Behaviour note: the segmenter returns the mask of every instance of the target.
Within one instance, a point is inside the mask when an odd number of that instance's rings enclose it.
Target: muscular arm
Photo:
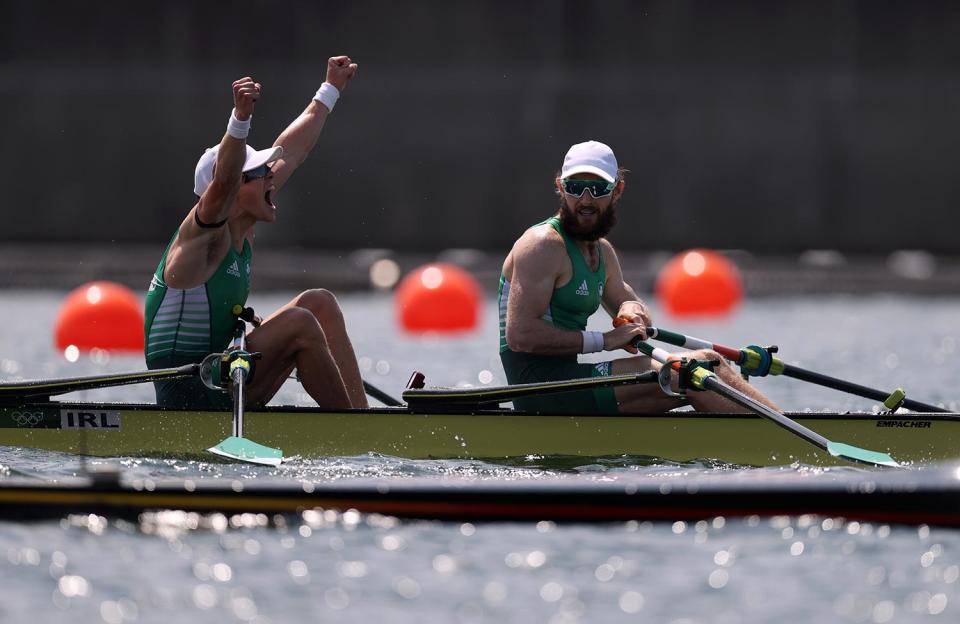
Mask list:
[[[581,332],[559,329],[541,317],[548,310],[550,300],[559,280],[566,276],[564,272],[569,263],[563,241],[549,226],[530,229],[518,240],[505,263],[505,275],[511,281],[506,322],[506,341],[511,350],[542,355],[563,355],[580,353],[583,348],[583,336]],[[614,350],[629,344],[630,340],[643,331],[643,326],[631,323],[604,333],[604,350]]]
[[[283,147],[283,156],[271,166],[274,172],[273,183],[278,191],[284,185],[293,173],[305,160],[316,144],[330,111],[324,104],[312,99],[306,108],[280,135],[274,143]],[[357,71],[357,65],[347,56],[339,56],[328,59],[326,81],[342,92],[346,87],[347,83]]]
[[[549,303],[566,261],[566,254],[562,239],[546,228],[534,228],[529,230],[517,241],[506,263],[511,270],[504,274],[510,279],[510,289],[506,319],[506,341],[511,350],[546,355],[555,355],[579,353],[583,345],[581,332],[560,329],[541,318],[549,307]]]
[[[203,228],[196,224],[195,213],[203,223],[216,223],[226,218],[233,204],[241,183],[241,174],[246,153],[246,139],[237,139],[225,133],[220,144],[212,181],[199,200],[183,221],[168,254],[164,272],[164,280],[174,288],[189,289],[205,282],[216,269],[230,245],[229,227]],[[261,86],[248,77],[233,82],[234,106],[236,117],[242,121],[249,119],[260,93]]]

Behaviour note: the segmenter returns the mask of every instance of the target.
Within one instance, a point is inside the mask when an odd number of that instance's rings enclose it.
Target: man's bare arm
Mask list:
[[[318,100],[313,99],[307,107],[278,137],[274,145],[283,146],[283,156],[271,166],[274,172],[273,181],[277,191],[283,186],[293,173],[305,160],[316,144],[330,110]],[[358,65],[347,56],[338,56],[328,59],[326,82],[332,85],[340,92],[344,90],[348,82],[357,71]]]
[[[225,133],[219,147],[213,179],[196,204],[181,224],[178,234],[168,254],[164,272],[164,279],[172,288],[189,289],[204,283],[214,272],[224,256],[230,243],[229,227],[203,228],[196,223],[197,218],[204,223],[213,224],[226,219],[239,189],[246,155],[246,141]],[[250,120],[261,91],[261,86],[248,76],[233,83],[234,114],[239,121]]]
[[[552,234],[542,228],[535,228],[525,232],[511,250],[512,270],[506,320],[506,341],[512,351],[548,355],[579,353],[582,347],[582,337],[580,332],[558,329],[542,318],[548,308],[557,280],[566,257],[562,241],[554,240]]]
[[[563,242],[549,230],[535,228],[525,233],[515,245],[512,253],[512,271],[506,323],[506,340],[511,350],[544,355],[562,355],[581,353],[584,347],[584,338],[581,332],[557,328],[542,318],[549,307],[549,303],[567,257]],[[603,349],[608,350],[619,348],[628,343],[638,331],[631,326],[611,330],[603,334]]]

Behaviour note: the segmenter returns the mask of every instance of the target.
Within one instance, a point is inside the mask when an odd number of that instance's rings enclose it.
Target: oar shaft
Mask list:
[[[882,402],[886,401],[890,396],[889,392],[865,386],[787,364],[774,357],[775,367],[770,370],[770,374],[779,374],[836,390]],[[647,332],[651,338],[670,344],[690,349],[713,349],[721,355],[739,365],[744,363],[744,351],[698,338],[681,334],[660,328],[650,327]],[[940,413],[949,413],[950,410],[911,399],[903,399],[902,407],[916,411]]]
[[[498,404],[516,399],[608,387],[657,382],[657,374],[654,370],[601,377],[582,378],[492,387],[456,389],[447,388],[407,389],[402,395],[412,409],[424,409],[453,406],[463,408]],[[640,343],[645,347],[654,348],[647,343]]]
[[[832,442],[823,436],[791,419],[782,413],[759,402],[730,386],[720,379],[711,371],[698,368],[691,371],[692,386],[700,389],[709,390],[745,408],[758,415],[771,421],[795,435],[832,455],[849,461],[877,466],[900,466],[893,458],[884,453],[872,451],[841,443]],[[663,349],[655,348],[645,342],[638,341],[633,343],[639,350],[652,357],[663,365],[678,369],[681,363]]]
[[[818,385],[883,402],[889,397],[890,393],[858,384],[842,380],[794,366],[785,364],[782,374],[786,376]],[[909,399],[904,399],[902,406],[915,411],[945,413],[951,411],[940,407]]]
[[[179,367],[133,372],[49,380],[29,380],[0,383],[0,399],[5,400],[44,396],[48,397],[82,390],[135,384],[174,378],[189,377],[197,374],[200,368],[200,364],[190,364]]]
[[[396,407],[404,406],[405,404],[383,391],[364,380],[363,385],[365,392],[370,396],[387,406]]]
[[[243,369],[238,367],[234,370],[232,388],[233,392],[234,414],[232,425],[232,435],[236,437],[243,437],[244,398],[244,391],[245,373]]]
[[[706,388],[745,408],[758,413],[782,427],[800,436],[821,449],[826,450],[830,441],[821,435],[774,410],[746,395],[730,387],[714,375],[704,378],[703,383]]]
[[[244,400],[245,402],[244,389],[249,371],[249,365],[247,360],[237,359],[232,362],[230,374],[232,382],[231,386],[234,411],[232,422],[232,436],[243,439]],[[238,331],[234,343],[240,352],[246,352],[244,325],[238,321]]]

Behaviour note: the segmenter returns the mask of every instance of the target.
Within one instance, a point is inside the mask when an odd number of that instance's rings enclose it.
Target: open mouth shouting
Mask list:
[[[264,199],[267,205],[271,207],[274,210],[276,210],[276,206],[274,204],[272,200],[272,194],[275,189],[275,187],[271,184],[269,188],[265,191],[264,195]]]

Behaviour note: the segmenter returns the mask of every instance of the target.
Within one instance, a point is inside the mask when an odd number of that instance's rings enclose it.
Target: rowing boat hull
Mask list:
[[[602,480],[580,475],[562,479],[486,480],[418,477],[404,478],[355,478],[319,483],[262,478],[241,481],[217,478],[129,480],[120,473],[99,471],[94,478],[59,478],[53,481],[13,477],[0,480],[0,519],[17,520],[62,517],[69,514],[96,514],[151,523],[163,518],[142,513],[170,509],[204,513],[247,514],[295,514],[307,510],[300,521],[308,524],[337,522],[337,512],[352,510],[400,517],[466,521],[612,521],[616,520],[689,521],[726,519],[780,516],[806,516],[797,523],[819,525],[816,516],[824,517],[823,526],[841,530],[845,521],[960,526],[960,473],[956,463],[909,470],[874,472],[837,471],[814,478],[794,470],[713,474],[672,474],[668,479],[653,479],[623,472]]]
[[[758,416],[680,412],[610,416],[525,414],[507,410],[425,413],[396,408],[386,408],[333,412],[298,407],[272,407],[245,413],[245,437],[283,451],[286,457],[352,456],[373,453],[412,459],[497,459],[569,456],[583,457],[646,456],[678,461],[717,460],[729,463],[758,466],[793,464],[831,465],[844,463]],[[231,413],[160,409],[150,405],[71,403],[50,403],[0,407],[0,445],[109,457],[128,456],[212,459],[205,451],[231,434]],[[791,418],[833,440],[888,453],[901,462],[926,463],[960,458],[960,414],[913,414],[899,415],[795,413]]]

